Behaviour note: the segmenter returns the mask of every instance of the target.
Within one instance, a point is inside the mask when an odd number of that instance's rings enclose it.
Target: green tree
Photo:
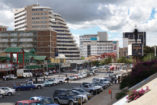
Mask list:
[[[101,61],[100,64],[102,65],[112,63],[112,58],[110,57],[108,58],[107,58]]]
[[[93,66],[99,66],[100,62],[96,60],[97,61],[93,61],[91,62]]]
[[[130,58],[122,57],[118,59],[117,62],[120,63],[128,63],[126,64],[132,63],[132,58]]]
[[[86,58],[82,56],[81,59],[82,60],[84,60]]]

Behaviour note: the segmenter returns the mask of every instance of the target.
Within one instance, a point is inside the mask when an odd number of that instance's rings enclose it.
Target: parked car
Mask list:
[[[1,89],[0,90],[0,98],[3,98],[5,95],[5,91]]]
[[[53,82],[53,85],[55,85],[59,83],[59,82],[56,78],[52,78],[47,80]]]
[[[94,86],[100,86],[104,89],[108,87],[108,85],[104,83],[96,82],[92,84],[96,85]]]
[[[110,80],[109,82],[106,78],[93,78],[92,82],[94,83],[97,82],[101,82],[102,81],[106,83],[106,84],[110,84]]]
[[[50,80],[45,80],[44,83],[43,83],[45,87],[48,86],[50,86],[55,85],[54,81]]]
[[[45,86],[43,82],[38,82],[30,81],[26,83],[28,84],[36,86],[35,87],[35,88],[40,89],[44,87]]]
[[[37,88],[36,87],[36,86],[32,84],[26,84],[28,83],[24,84],[20,84],[19,86],[14,86],[13,88],[18,91],[19,90],[29,90]]]
[[[35,100],[20,100],[22,101],[17,101],[15,105],[41,105],[39,101]]]
[[[89,100],[92,96],[92,94],[88,92],[81,88],[73,88],[72,90],[78,91],[82,94],[87,95],[87,96]]]
[[[57,105],[59,104],[55,104],[51,98],[50,97],[40,96],[33,96],[35,97],[31,97],[30,100],[38,100],[40,103],[40,105]]]
[[[49,74],[55,74],[56,72],[56,70],[49,70]]]
[[[71,90],[63,89],[57,89],[59,90],[55,90],[54,95],[53,93],[54,102],[59,104],[63,104],[74,105],[80,103],[82,99],[82,97],[78,96],[73,94]]]
[[[94,86],[93,84],[89,83],[82,83],[80,87],[87,91],[88,92],[89,92],[93,95],[94,95],[102,91],[102,88],[99,86]]]
[[[16,79],[18,78],[13,74],[8,74],[10,75],[3,76],[3,80],[7,80]]]
[[[70,81],[71,80],[76,80],[76,77],[72,75],[68,77]]]
[[[49,72],[44,72],[44,75],[47,76],[49,75]]]
[[[79,79],[82,79],[84,77],[80,74],[78,74]]]
[[[1,89],[6,93],[3,95],[7,95],[10,96],[15,94],[16,93],[15,89],[8,87],[0,87],[0,89]]]
[[[78,104],[84,103],[88,101],[88,96],[87,95],[75,90],[72,90],[72,91],[74,95],[82,97],[82,99],[80,103]]]
[[[57,83],[65,83],[65,78],[63,77],[58,77],[54,79],[57,79],[55,80],[59,82]]]

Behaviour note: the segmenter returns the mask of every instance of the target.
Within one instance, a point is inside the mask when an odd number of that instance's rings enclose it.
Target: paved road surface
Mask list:
[[[52,97],[54,90],[60,88],[69,88],[69,89],[74,87],[81,86],[79,85],[83,82],[91,82],[93,77],[88,77],[90,78],[81,79],[83,80],[71,81],[68,85],[67,83],[58,85],[57,86],[47,87],[42,88],[44,89],[37,90],[39,89],[28,91],[18,91],[15,96],[8,96],[10,97],[6,96],[5,98],[1,99],[0,100],[0,105],[13,105],[16,101],[21,100],[28,99],[33,96],[47,96]],[[90,100],[86,103],[83,105],[109,105],[110,101],[111,103],[110,96],[108,94],[108,89],[106,89],[106,90],[98,95],[95,96]],[[113,93],[117,92],[118,85],[114,85],[110,87],[113,88]],[[107,75],[104,73],[99,73],[94,77],[103,77]],[[4,84],[8,84],[9,82],[11,83],[17,81],[15,82],[20,81],[22,80],[19,80],[15,81],[17,80],[13,81],[5,82]],[[4,82],[0,82],[0,85],[2,85],[3,83]]]

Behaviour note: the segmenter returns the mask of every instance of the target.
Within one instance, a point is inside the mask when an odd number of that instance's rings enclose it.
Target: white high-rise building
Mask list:
[[[75,42],[73,37],[68,28],[65,21],[64,20],[60,15],[52,11],[52,9],[48,7],[45,7],[37,5],[33,5],[23,8],[19,9],[15,9],[14,11],[15,17],[15,30],[19,31],[22,30],[53,30],[57,32],[57,41],[56,50],[58,54],[64,54],[67,58],[67,60],[79,60],[80,58],[80,52]]]
[[[119,56],[119,45],[118,41],[108,41],[108,36],[106,32],[98,32],[98,34],[85,35],[81,36],[80,37],[80,50],[81,56],[86,57],[94,55],[100,55],[104,53],[115,53],[118,58]]]

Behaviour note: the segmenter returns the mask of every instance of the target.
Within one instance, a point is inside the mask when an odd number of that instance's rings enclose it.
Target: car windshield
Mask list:
[[[73,89],[80,92],[86,92],[82,89]]]
[[[36,103],[31,103],[30,105],[43,105],[39,102],[34,102]],[[28,105],[30,104],[24,104],[24,105]],[[22,105],[23,105],[23,104],[22,104]]]

